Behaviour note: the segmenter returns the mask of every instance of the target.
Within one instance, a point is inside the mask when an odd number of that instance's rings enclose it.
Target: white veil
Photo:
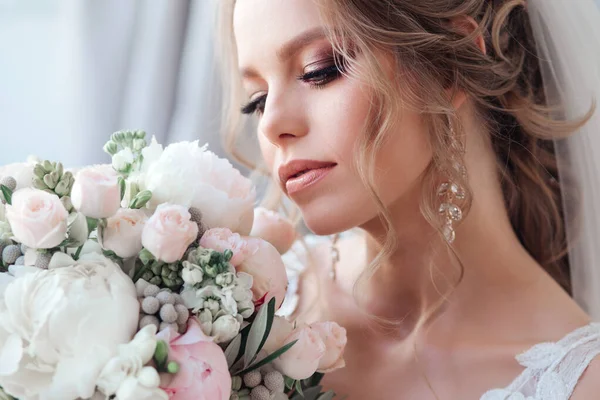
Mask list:
[[[573,178],[578,188],[578,194],[563,186],[563,197],[567,221],[571,221],[577,214],[576,222],[568,222],[567,230],[571,247],[570,259],[574,296],[580,305],[596,320],[600,320],[600,10],[594,0],[528,0],[527,5],[538,49],[546,92],[549,103],[562,105],[566,118],[575,119],[584,116],[595,100],[598,108],[589,122],[569,139],[556,141],[561,179],[569,180]]]

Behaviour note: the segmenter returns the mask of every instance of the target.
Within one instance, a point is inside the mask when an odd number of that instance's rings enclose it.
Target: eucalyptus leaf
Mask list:
[[[335,397],[335,393],[333,391],[329,391],[325,393],[320,395],[318,398],[318,400],[331,400]]]
[[[274,352],[270,354],[266,357],[246,368],[238,374],[244,374],[250,372],[263,366],[273,361],[287,351],[294,345],[296,344],[297,340],[287,344]]]
[[[11,189],[6,186],[2,184],[0,184],[0,189],[4,198],[5,199],[7,204],[12,205],[12,195],[13,193]]]
[[[226,349],[224,353],[227,361],[228,366],[230,369],[238,358],[240,352],[242,341],[242,335],[238,334],[231,342]]]
[[[305,398],[306,398],[302,389],[302,386],[301,381],[296,381],[295,386],[295,388],[296,392]]]
[[[315,387],[307,388],[302,392],[297,392],[292,398],[292,400],[317,400],[319,396],[321,393],[322,388],[321,386],[317,386]]]
[[[270,307],[271,302],[269,302],[269,306],[260,308],[251,326],[246,345],[244,356],[244,367],[247,368],[254,360],[266,341],[270,332],[274,316],[274,300],[273,303],[273,307]]]

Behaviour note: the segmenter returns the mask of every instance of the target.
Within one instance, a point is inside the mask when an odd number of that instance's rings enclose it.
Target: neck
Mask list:
[[[456,229],[456,239],[450,249],[444,240],[422,215],[419,206],[421,188],[417,187],[389,208],[398,240],[392,251],[379,261],[377,270],[372,277],[359,281],[358,300],[367,313],[387,320],[400,321],[404,331],[410,332],[421,322],[428,319],[434,311],[444,311],[444,319],[468,315],[488,315],[481,309],[495,303],[510,290],[522,284],[529,284],[539,278],[540,268],[538,264],[521,245],[511,225],[504,203],[493,159],[489,161],[481,160],[466,160],[478,166],[469,178],[474,191],[472,207],[464,220]],[[378,217],[361,227],[366,233],[366,256],[368,262],[380,254],[385,241],[386,229]]]

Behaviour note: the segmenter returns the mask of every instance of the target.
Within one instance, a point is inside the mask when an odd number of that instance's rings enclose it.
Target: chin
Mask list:
[[[375,216],[370,217],[364,214],[360,208],[351,207],[351,208],[340,205],[333,207],[329,206],[325,207],[312,205],[310,206],[301,207],[301,210],[305,224],[310,231],[319,236],[325,236],[340,233],[358,227]]]

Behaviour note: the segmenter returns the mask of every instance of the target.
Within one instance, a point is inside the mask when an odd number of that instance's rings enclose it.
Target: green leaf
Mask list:
[[[309,378],[304,380],[305,387],[309,387],[318,386],[321,382],[325,374],[321,373],[315,373],[314,375]]]
[[[250,372],[263,366],[270,363],[290,349],[294,345],[296,344],[297,340],[287,344],[276,351],[247,368],[235,375],[241,375]]]
[[[266,307],[263,305],[258,312],[251,326],[244,355],[244,367],[247,368],[254,360],[264,345],[270,333],[275,313],[275,298],[273,298]]]
[[[303,397],[305,397],[303,392],[302,387],[301,381],[296,381],[295,385],[295,389],[297,393],[301,395]]]
[[[294,387],[296,381],[292,378],[290,378],[286,376],[284,376],[284,380],[285,386],[287,390],[292,390]]]
[[[118,182],[120,190],[120,198],[122,201],[124,197],[126,192],[126,182],[124,178],[120,176],[118,178]]]
[[[316,400],[321,393],[322,387],[320,386],[315,386],[317,387],[313,387],[304,389],[303,393],[301,392],[296,393],[292,398],[292,400]]]
[[[320,395],[318,398],[318,400],[331,400],[335,397],[335,393],[333,391],[329,391],[325,393]]]
[[[228,367],[231,368],[237,359],[239,355],[242,342],[242,335],[238,334],[231,342],[226,349],[224,353],[227,361]]]
[[[7,204],[12,205],[12,195],[13,193],[11,189],[6,186],[2,184],[0,184],[0,189]]]
[[[150,263],[150,262],[155,260],[155,259],[151,252],[149,251],[145,248],[144,248],[140,251],[139,256],[139,258],[141,262],[145,265]]]
[[[98,224],[98,220],[93,218],[87,217],[86,218],[86,219],[88,227],[88,232],[90,233],[94,231],[97,228]]]
[[[154,359],[157,365],[158,371],[162,371],[166,367],[166,363],[168,358],[168,352],[169,346],[164,340],[159,340],[156,344],[154,355]]]

